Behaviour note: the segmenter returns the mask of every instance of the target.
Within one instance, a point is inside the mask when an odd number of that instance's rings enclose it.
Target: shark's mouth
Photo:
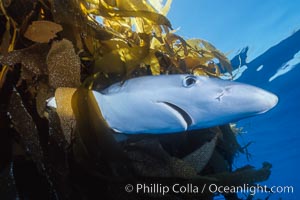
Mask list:
[[[183,109],[176,105],[169,102],[162,101],[157,103],[162,103],[164,105],[180,120],[183,125],[185,129],[186,130],[187,130],[189,126],[193,123],[193,120],[191,116]]]

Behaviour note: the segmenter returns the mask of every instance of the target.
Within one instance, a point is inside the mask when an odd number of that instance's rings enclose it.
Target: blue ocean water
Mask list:
[[[277,186],[281,187],[288,186],[293,186],[293,192],[289,192],[273,194],[268,198],[268,194],[259,194],[256,198],[275,200],[281,199],[286,200],[300,200],[300,176],[298,172],[300,161],[300,136],[298,128],[300,121],[300,36],[300,1],[266,0],[267,1],[252,0],[241,1],[237,0],[227,1],[215,0],[187,1],[174,1],[169,16],[175,28],[180,27],[178,34],[191,38],[204,38],[213,44],[222,51],[228,53],[233,65],[238,71],[237,81],[251,84],[273,92],[279,97],[279,103],[274,109],[265,114],[240,121],[237,125],[243,128],[244,133],[238,138],[240,143],[245,145],[251,141],[247,151],[252,155],[250,161],[243,155],[238,156],[235,162],[235,168],[248,164],[260,168],[265,161],[272,163],[272,173],[270,179],[260,184],[270,186]]]
[[[254,142],[248,148],[249,152],[253,155],[250,162],[241,156],[235,161],[237,165],[248,163],[255,166],[260,167],[262,162],[267,161],[273,165],[270,179],[262,184],[266,185],[270,187],[275,186],[292,186],[294,191],[291,193],[272,194],[270,199],[278,199],[280,198],[290,200],[300,198],[300,176],[298,175],[300,152],[300,137],[298,127],[300,116],[300,102],[299,104],[300,92],[299,86],[300,80],[300,31],[297,31],[287,38],[281,41],[248,63],[246,62],[247,49],[243,50],[240,55],[236,56],[232,61],[233,64],[237,64],[237,58],[242,56],[245,67],[247,65],[247,69],[237,81],[248,83],[268,90],[279,96],[279,104],[272,110],[266,114],[246,119],[239,122],[238,126],[243,128],[245,132],[239,139],[240,143]]]

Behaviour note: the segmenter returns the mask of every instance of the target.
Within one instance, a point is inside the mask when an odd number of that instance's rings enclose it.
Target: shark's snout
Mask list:
[[[230,101],[235,102],[235,105],[246,112],[256,114],[260,114],[268,111],[277,105],[278,101],[278,97],[272,93],[257,87],[249,85],[243,84],[236,84],[234,85],[226,88],[230,88],[231,89],[226,89],[223,95],[225,97],[227,95]]]
[[[277,105],[278,101],[278,97],[272,93],[258,88],[256,89],[260,90],[256,92],[258,93],[253,97],[256,98],[259,106],[261,106],[261,111],[257,114],[260,114],[268,111]]]

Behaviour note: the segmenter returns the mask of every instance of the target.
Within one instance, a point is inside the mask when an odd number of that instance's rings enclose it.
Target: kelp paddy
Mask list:
[[[259,170],[249,165],[233,170],[233,162],[236,155],[243,152],[248,157],[247,146],[241,147],[235,138],[239,131],[233,125],[229,125],[169,135],[143,135],[133,136],[122,142],[117,142],[112,135],[113,131],[108,128],[104,120],[94,121],[101,116],[94,109],[95,104],[88,89],[101,90],[117,82],[145,75],[174,74],[189,74],[219,77],[228,71],[229,77],[232,71],[230,62],[225,55],[208,42],[200,39],[186,39],[176,34],[166,16],[171,4],[171,0],[162,5],[158,1],[78,0],[41,0],[37,1],[21,0],[1,0],[0,5],[0,33],[1,37],[0,56],[0,92],[1,96],[0,121],[1,132],[0,137],[0,199],[95,199],[99,198],[112,199],[212,199],[219,194],[206,190],[195,192],[195,186],[201,188],[208,183],[218,186],[256,186],[258,182],[269,179],[271,164],[264,162]],[[169,192],[165,194],[158,192],[125,192],[128,185],[144,184],[157,190],[163,186],[174,187],[176,183],[192,192]],[[54,95],[61,104],[56,111],[46,107],[46,100]],[[239,199],[235,191],[222,194],[225,199]],[[245,193],[243,199],[255,199],[251,194]]]

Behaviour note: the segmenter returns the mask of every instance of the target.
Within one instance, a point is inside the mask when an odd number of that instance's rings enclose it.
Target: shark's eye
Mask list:
[[[197,79],[196,77],[191,75],[191,76],[184,77],[186,78],[183,80],[183,86],[186,87],[190,87],[194,85],[196,83]]]

